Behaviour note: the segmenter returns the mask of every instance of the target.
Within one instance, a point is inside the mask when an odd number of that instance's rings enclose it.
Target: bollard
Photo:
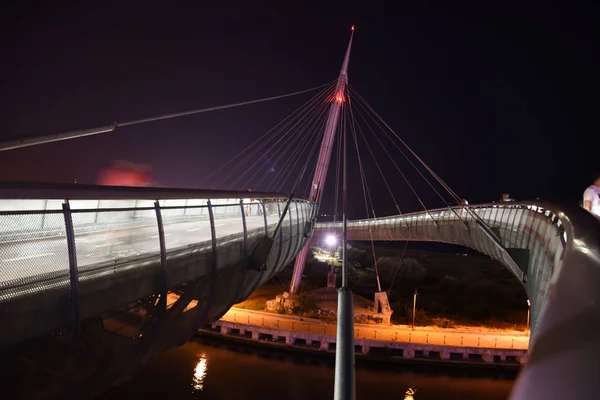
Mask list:
[[[411,334],[409,331],[408,342],[411,343]]]
[[[234,313],[234,322],[236,322],[236,313]]]
[[[497,338],[495,338],[495,347],[497,347]]]
[[[356,338],[357,337],[359,337],[359,328],[357,328]]]
[[[461,345],[463,345],[463,336],[461,336]]]
[[[249,314],[247,318],[248,320],[248,324],[250,324],[250,318]]]
[[[480,337],[478,337],[477,345],[479,348],[480,344]]]
[[[511,339],[512,344],[511,342],[511,348],[515,347],[514,346],[514,339]]]
[[[376,335],[377,331],[375,329],[374,331],[374,337],[376,340]]]
[[[446,344],[446,335],[443,336],[444,340],[443,343]]]
[[[426,336],[426,343],[430,343],[428,341],[428,333]]]
[[[262,317],[261,320],[261,326],[264,326],[264,317]]]
[[[396,330],[395,335],[395,339],[393,340],[397,341],[398,337],[398,333]]]

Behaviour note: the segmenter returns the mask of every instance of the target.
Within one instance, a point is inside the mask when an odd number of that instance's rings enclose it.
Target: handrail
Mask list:
[[[576,205],[559,205],[543,201],[527,202],[494,203],[453,207],[459,209],[467,207],[471,210],[495,208],[527,210],[544,215],[548,227],[553,226],[554,230],[544,229],[545,234],[534,233],[539,241],[547,240],[549,232],[554,232],[544,246],[554,246],[555,259],[544,261],[545,272],[549,278],[534,282],[538,277],[533,276],[529,282],[523,282],[532,300],[532,313],[538,314],[537,322],[533,331],[527,364],[515,383],[511,400],[536,400],[555,398],[596,399],[600,388],[598,380],[600,345],[600,230],[600,220]],[[389,220],[396,217],[416,218],[421,219],[422,213],[413,213],[392,217],[382,217],[377,220]],[[316,229],[336,229],[341,227],[336,223],[318,223]],[[362,227],[373,220],[351,221],[348,227],[357,226]],[[449,209],[429,210],[435,218],[435,214]],[[511,221],[512,229],[523,221]],[[565,251],[556,251],[559,247]]]
[[[562,398],[597,399],[599,387],[598,379],[600,346],[600,256],[600,221],[582,208],[572,205],[556,205],[544,202],[537,202],[534,206],[541,207],[556,216],[564,227],[566,238],[566,248],[561,261],[555,266],[545,298],[538,325],[531,342],[528,363],[516,381],[510,399],[519,400]]]

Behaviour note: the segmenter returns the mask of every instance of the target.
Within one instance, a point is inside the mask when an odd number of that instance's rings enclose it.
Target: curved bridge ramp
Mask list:
[[[374,219],[348,222],[348,239],[353,240],[402,241],[406,240],[443,242],[470,247],[499,261],[521,281],[531,302],[531,317],[532,334],[529,359],[514,388],[512,398],[517,399],[574,398],[595,398],[598,389],[597,382],[600,360],[597,356],[600,352],[600,268],[600,221],[579,207],[568,205],[563,206],[541,202],[502,203],[446,209]],[[315,234],[324,234],[332,230],[342,230],[342,223],[317,223]]]

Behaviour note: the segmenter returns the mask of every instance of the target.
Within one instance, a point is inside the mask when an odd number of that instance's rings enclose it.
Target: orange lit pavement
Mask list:
[[[416,327],[414,331],[409,327],[396,325],[392,326],[355,324],[355,338],[377,340],[455,346],[490,348],[512,349],[527,350],[529,342],[529,337],[526,333],[518,334],[488,331],[461,331],[454,329],[446,329],[431,327]],[[220,320],[256,326],[261,326],[299,332],[306,332],[333,335],[337,334],[335,321],[327,321],[261,312],[237,308],[231,308]]]

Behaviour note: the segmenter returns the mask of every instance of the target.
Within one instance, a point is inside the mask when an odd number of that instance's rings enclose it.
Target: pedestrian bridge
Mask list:
[[[600,226],[599,221],[580,207],[569,205],[562,206],[541,202],[510,202],[451,208],[373,219],[348,222],[348,240],[364,240],[391,241],[400,240],[433,241],[461,245],[474,249],[499,261],[521,281],[531,302],[532,332],[529,360],[515,387],[512,398],[524,399],[567,398],[596,392],[597,372],[600,365],[596,355],[600,353],[600,343],[597,333],[600,329]],[[317,223],[314,235],[342,230],[342,223]]]
[[[0,325],[12,328],[0,330],[0,346],[7,346],[66,326],[75,327],[82,321],[99,315],[118,306],[130,304],[162,292],[172,291],[171,297],[182,297],[181,309],[187,311],[191,304],[198,305],[196,324],[217,318],[292,261],[306,241],[305,228],[312,212],[311,204],[301,199],[291,199],[288,212],[275,233],[288,200],[279,194],[257,193],[229,192],[143,188],[100,187],[79,185],[41,185],[3,184],[0,188]],[[181,296],[185,286],[189,295]],[[191,291],[193,281],[199,284]],[[272,239],[261,243],[266,236]]]
[[[0,346],[4,347],[64,328],[92,332],[92,328],[84,323],[101,315],[103,329],[129,335],[140,342],[138,353],[124,353],[113,365],[119,366],[122,360],[145,359],[157,350],[185,341],[198,326],[217,318],[292,261],[311,235],[313,205],[302,199],[285,199],[281,194],[213,191],[106,187],[77,185],[1,184],[0,189],[0,324],[11,329],[0,329]],[[562,382],[577,382],[582,391],[586,382],[596,382],[600,342],[596,336],[600,326],[600,295],[596,285],[600,280],[600,223],[579,207],[536,202],[463,206],[374,219],[347,222],[349,240],[407,240],[444,242],[470,247],[501,262],[522,282],[531,302],[533,339],[528,362],[514,391],[515,398],[553,398],[557,385],[539,385],[554,377]],[[105,316],[106,311],[136,303],[140,307],[122,317]],[[315,235],[341,230],[342,223],[316,223]],[[137,313],[140,321],[136,331],[130,318]],[[572,385],[558,385],[568,391]]]

